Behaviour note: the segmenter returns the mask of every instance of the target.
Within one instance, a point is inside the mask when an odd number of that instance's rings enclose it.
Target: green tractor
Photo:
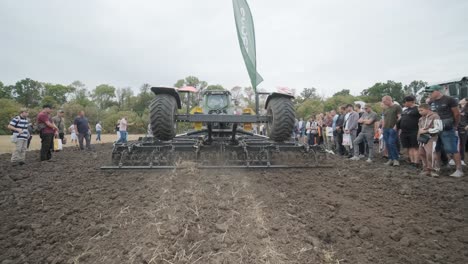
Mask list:
[[[247,108],[243,109],[242,114],[235,113],[235,107],[229,91],[212,90],[203,92],[200,106],[192,108],[189,104],[191,92],[187,96],[185,113],[179,114],[182,110],[181,91],[171,87],[154,87],[150,89],[157,95],[150,105],[150,122],[153,136],[142,138],[138,141],[122,144],[115,144],[112,157],[112,166],[106,166],[102,169],[168,169],[180,167],[181,161],[189,161],[194,162],[198,168],[267,168],[310,167],[310,162],[316,162],[316,158],[310,158],[310,154],[315,154],[314,150],[297,142],[292,136],[295,123],[295,113],[292,100],[293,96],[288,94],[278,93],[269,93],[265,103],[266,115],[259,115],[259,95],[264,93],[256,93],[255,111]],[[182,134],[176,135],[177,122],[188,122],[194,124],[194,129]],[[267,135],[259,135],[252,132],[252,124],[265,124]]]

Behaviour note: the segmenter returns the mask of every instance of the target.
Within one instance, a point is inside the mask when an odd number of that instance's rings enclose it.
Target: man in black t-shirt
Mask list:
[[[456,177],[462,177],[463,174],[460,154],[458,150],[458,138],[456,130],[460,121],[460,114],[457,102],[454,98],[441,94],[444,88],[439,85],[435,85],[427,88],[426,91],[430,93],[430,102],[431,110],[439,115],[443,125],[443,130],[440,134],[437,144],[436,151],[439,156],[440,161],[440,152],[442,147],[448,155],[452,155],[456,165],[456,171],[449,176]]]
[[[400,140],[402,147],[406,149],[409,158],[412,165],[415,166],[419,163],[419,145],[417,139],[419,118],[421,117],[419,113],[418,108],[415,104],[415,97],[411,95],[404,98],[404,104],[405,108],[402,112],[401,117],[397,124],[398,129],[401,131],[400,136]]]

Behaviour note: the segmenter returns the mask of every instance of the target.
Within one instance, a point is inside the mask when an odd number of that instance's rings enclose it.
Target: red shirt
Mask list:
[[[43,111],[42,111],[38,114],[37,121],[38,125],[41,124],[41,123],[45,125],[45,122],[48,121],[51,123],[52,123],[52,119],[50,118],[49,114]],[[46,134],[54,134],[54,129],[48,126],[47,126],[41,130],[41,133]]]

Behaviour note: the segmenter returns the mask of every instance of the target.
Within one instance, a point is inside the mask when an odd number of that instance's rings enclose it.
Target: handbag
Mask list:
[[[419,142],[423,144],[427,144],[431,138],[431,135],[429,134],[422,134],[417,138],[418,142]]]
[[[344,134],[343,136],[342,145],[345,146],[352,146],[351,137],[351,135],[349,134]]]
[[[58,138],[54,138],[54,145],[53,147],[54,151],[58,151],[62,150],[63,146],[62,145],[62,141]]]

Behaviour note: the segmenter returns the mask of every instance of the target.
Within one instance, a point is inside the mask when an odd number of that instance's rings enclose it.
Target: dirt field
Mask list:
[[[166,171],[100,171],[99,166],[109,163],[111,144],[96,146],[96,152],[80,152],[70,148],[55,155],[56,162],[37,163],[37,151],[28,152],[28,164],[18,169],[10,168],[9,155],[0,155],[0,263],[265,263],[468,263],[468,209],[468,177],[460,179],[419,177],[411,168],[384,168],[381,161],[371,165],[364,162],[351,162],[336,158],[332,169],[256,171],[200,171],[193,169]]]
[[[10,136],[3,135],[1,136],[0,137],[0,154],[6,153],[10,153],[14,150],[15,145],[10,142]],[[32,141],[31,140],[30,150],[40,150],[41,140],[38,135],[34,135]],[[115,134],[105,134],[101,136],[102,142],[103,143],[109,143],[115,141],[117,137]],[[63,146],[66,147],[75,146],[75,144],[70,144],[71,142],[71,137],[70,135],[66,135],[67,140],[68,142],[69,143]],[[143,135],[133,135],[131,134],[127,136],[129,140],[134,140]],[[94,136],[93,134],[91,143],[95,145],[95,134]]]

